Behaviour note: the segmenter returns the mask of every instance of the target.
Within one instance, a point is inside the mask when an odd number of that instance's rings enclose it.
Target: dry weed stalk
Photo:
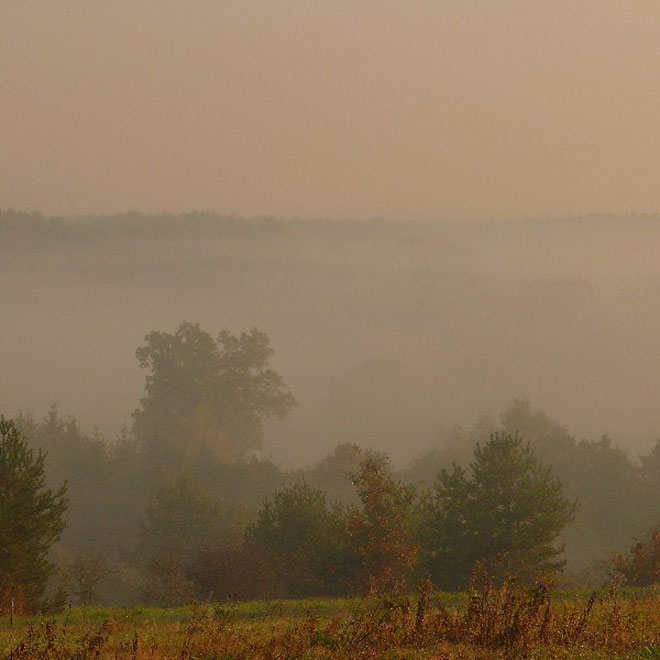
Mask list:
[[[591,653],[590,657],[629,657],[634,654],[652,652],[660,646],[660,602],[650,597],[640,600],[621,599],[616,586],[603,598],[593,593],[587,601],[553,603],[549,582],[539,581],[533,589],[523,589],[511,579],[498,586],[488,580],[471,592],[466,604],[450,608],[434,597],[430,583],[421,583],[416,597],[394,595],[363,601],[347,616],[337,616],[325,622],[310,613],[293,625],[282,622],[282,614],[267,620],[256,619],[242,626],[233,608],[205,605],[194,606],[191,618],[183,631],[151,643],[132,629],[124,631],[124,641],[111,641],[115,626],[108,621],[84,634],[67,632],[66,624],[43,623],[37,626],[28,626],[20,642],[12,647],[11,656],[17,660],[80,660],[110,658],[117,660],[219,658],[242,660],[292,660],[302,658],[333,660],[348,658],[379,658],[394,653],[414,657],[419,654],[438,654],[443,657],[485,657],[521,658],[537,656],[570,657],[570,653]]]

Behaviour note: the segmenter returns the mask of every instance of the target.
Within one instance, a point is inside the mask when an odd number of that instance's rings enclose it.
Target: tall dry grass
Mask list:
[[[341,615],[323,618],[310,614],[296,618],[266,617],[246,619],[237,617],[235,609],[227,606],[197,605],[188,623],[167,623],[149,628],[127,625],[119,620],[105,622],[94,627],[68,627],[66,621],[56,624],[45,622],[27,627],[4,655],[12,660],[84,660],[88,658],[207,660],[225,658],[248,660],[315,658],[448,658],[660,658],[660,600],[657,595],[622,598],[615,584],[608,592],[584,598],[554,598],[549,582],[539,582],[533,589],[524,589],[511,580],[499,586],[487,581],[471,591],[466,601],[450,608],[425,582],[414,596],[389,596],[363,601]]]

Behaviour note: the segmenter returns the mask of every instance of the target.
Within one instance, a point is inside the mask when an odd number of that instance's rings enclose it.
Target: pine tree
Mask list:
[[[499,433],[493,435],[485,445],[476,447],[469,479],[464,470],[455,466],[452,472],[442,470],[434,488],[427,496],[423,510],[420,534],[423,548],[423,563],[437,584],[444,588],[453,589],[466,587],[477,563],[487,563],[495,573],[516,575],[529,582],[539,574],[558,570],[564,563],[560,558],[563,548],[554,543],[565,526],[573,520],[577,503],[563,497],[561,483],[548,468],[539,463],[529,446],[516,434]]]
[[[29,448],[25,439],[19,434],[13,421],[0,416],[0,612],[6,612],[11,609],[16,613],[37,611],[40,607],[48,579],[55,568],[48,559],[48,551],[52,543],[58,539],[65,525],[64,516],[66,509],[66,484],[54,492],[44,486],[45,472],[45,455],[41,452],[35,453]]]

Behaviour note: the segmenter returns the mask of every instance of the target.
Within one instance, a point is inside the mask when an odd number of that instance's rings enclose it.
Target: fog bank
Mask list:
[[[659,388],[660,264],[657,259],[660,225],[657,217],[597,217],[489,224],[374,221],[367,222],[242,219],[209,215],[49,218],[4,211],[0,218],[0,272],[3,304],[0,399],[6,415],[23,409],[41,414],[53,401],[88,427],[95,425],[112,438],[139,402],[144,382],[133,353],[149,330],[173,331],[182,319],[197,322],[212,335],[224,327],[236,332],[256,326],[268,333],[276,353],[273,364],[293,390],[300,404],[286,420],[270,425],[265,452],[284,465],[306,465],[346,439],[389,452],[397,464],[439,441],[455,423],[471,423],[481,412],[501,410],[513,397],[531,397],[534,405],[569,426],[578,437],[594,438],[606,432],[633,453],[647,450],[660,432]]]

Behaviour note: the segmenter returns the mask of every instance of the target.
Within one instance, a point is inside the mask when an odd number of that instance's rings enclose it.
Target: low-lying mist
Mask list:
[[[4,211],[0,217],[0,268],[3,306],[0,357],[3,368],[0,397],[5,415],[27,410],[41,415],[52,403],[113,439],[137,406],[145,383],[134,353],[150,330],[173,331],[183,319],[196,323],[213,335],[225,328],[235,332],[257,327],[268,334],[276,354],[272,363],[294,393],[300,405],[284,420],[269,424],[264,452],[285,467],[300,467],[319,459],[340,442],[350,441],[388,452],[396,466],[440,442],[456,423],[470,424],[482,412],[499,411],[515,397],[524,397],[571,428],[577,437],[596,438],[606,432],[634,455],[648,450],[660,432],[659,382],[660,290],[660,219],[656,217],[597,217],[485,224],[426,222],[242,219],[207,214],[55,218]]]

